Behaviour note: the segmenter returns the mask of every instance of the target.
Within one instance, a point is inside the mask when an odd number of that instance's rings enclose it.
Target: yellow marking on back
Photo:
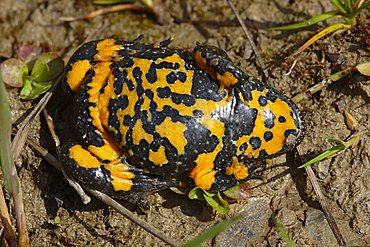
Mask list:
[[[151,102],[149,97],[145,95],[142,95],[143,103],[141,106],[141,110],[147,112],[147,119],[149,122],[152,121],[152,115],[150,111],[150,102]]]
[[[107,80],[107,84],[104,88],[104,92],[99,95],[98,102],[98,110],[101,123],[106,129],[108,129],[112,130],[109,125],[108,123],[109,117],[111,114],[115,114],[116,113],[109,112],[109,103],[111,99],[116,99],[117,97],[114,90],[114,76],[111,72],[108,76]]]
[[[146,132],[143,127],[142,122],[140,119],[138,119],[135,124],[133,129],[132,136],[133,142],[135,145],[139,145],[140,141],[141,140],[145,140],[150,144],[153,140],[153,136],[150,134],[146,133]]]
[[[199,154],[195,162],[197,164],[195,168],[194,168],[190,171],[188,176],[194,180],[196,188],[197,187],[199,187],[205,190],[209,190],[214,182],[215,180],[215,176],[217,172],[213,170],[214,166],[214,161],[219,151],[221,151],[221,145],[218,145],[214,151],[210,153],[207,153]]]
[[[72,91],[77,92],[83,83],[84,80],[87,72],[88,72],[88,70],[92,68],[89,61],[87,60],[81,60],[72,64],[71,70],[68,72],[67,79],[67,83]]]
[[[115,40],[113,39],[106,39],[97,43],[97,48],[96,48],[98,52],[94,57],[95,62],[96,61],[103,62],[108,62],[119,59],[117,53],[117,51],[121,50],[124,47],[121,45],[115,45]],[[113,59],[113,58],[117,58],[118,59]]]
[[[189,173],[189,177],[193,179],[195,183],[196,187],[199,187],[205,190],[209,190],[214,182],[217,171],[214,171],[214,162],[217,155],[223,148],[222,138],[224,134],[225,130],[224,124],[218,120],[214,119],[208,116],[201,119],[201,123],[205,125],[211,132],[214,135],[218,138],[219,142],[215,149],[209,153],[199,154],[195,162],[196,163],[196,167],[192,169]]]
[[[184,131],[186,130],[186,126],[182,123],[178,122],[172,122],[172,120],[168,117],[165,118],[165,119],[160,125],[156,126],[156,131],[160,136],[164,138],[164,137],[168,139],[172,145],[176,148],[179,155],[184,154],[187,141],[184,135]]]
[[[167,163],[168,163],[168,161],[166,157],[165,151],[165,147],[164,146],[160,146],[158,150],[159,151],[154,151],[150,150],[149,153],[149,160],[155,164],[156,165],[161,166]]]
[[[90,103],[94,103],[97,105],[95,106],[91,106],[89,107],[90,115],[93,124],[101,133],[105,133],[105,131],[101,122],[101,118],[99,110],[100,112],[102,108],[103,107],[99,107],[100,101],[99,103],[100,95],[101,95],[100,90],[104,87],[107,80],[111,72],[110,67],[111,63],[107,62],[102,62],[96,64],[94,69],[95,73],[94,77],[93,77],[91,82],[88,84],[90,88],[88,92],[89,96],[89,99],[88,99]]]
[[[75,160],[75,161],[80,167],[87,168],[97,168],[101,166],[101,162],[87,150],[85,149],[80,145],[73,145],[69,150],[69,155],[71,159]]]
[[[252,100],[245,103],[252,108],[257,109],[258,111],[256,120],[255,120],[253,132],[248,136],[241,136],[235,143],[238,148],[237,154],[241,154],[239,148],[244,142],[248,142],[248,146],[244,153],[246,155],[250,155],[255,158],[259,158],[259,152],[264,149],[268,155],[272,155],[277,153],[282,150],[285,144],[286,140],[284,135],[286,130],[291,129],[298,129],[295,125],[294,120],[290,115],[291,109],[287,102],[282,101],[278,97],[274,103],[267,99],[267,106],[261,106],[258,102],[258,98],[261,96],[266,96],[268,89],[264,89],[264,91],[260,92],[257,90],[252,91]],[[265,127],[264,122],[266,118],[270,111],[275,115],[274,126],[270,129]],[[261,145],[259,149],[253,150],[251,144],[249,144],[250,137],[259,137],[261,141]],[[264,139],[264,134],[266,131],[270,131],[273,133],[273,137],[270,141],[266,142]],[[279,116],[283,116],[287,119],[285,123],[281,123],[277,120]]]

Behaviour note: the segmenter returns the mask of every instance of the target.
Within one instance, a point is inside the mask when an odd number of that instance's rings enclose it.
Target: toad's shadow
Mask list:
[[[183,195],[177,194],[169,189],[162,191],[158,192],[165,201],[163,202],[162,206],[165,208],[171,208],[180,207],[181,212],[186,215],[196,217],[200,221],[204,222],[212,220],[213,209],[209,206],[203,201],[196,200],[192,200],[187,197],[187,195]]]

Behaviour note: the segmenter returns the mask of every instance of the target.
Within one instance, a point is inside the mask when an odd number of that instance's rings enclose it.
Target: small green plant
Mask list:
[[[336,10],[330,11],[301,22],[283,26],[271,28],[271,30],[291,30],[295,29],[304,28],[326,20],[334,18],[341,18],[344,22],[337,23],[329,26],[319,32],[313,36],[303,45],[296,51],[295,55],[299,54],[316,41],[325,36],[336,31],[341,30],[346,30],[351,28],[357,24],[356,18],[361,11],[365,9],[370,7],[370,1],[366,0],[331,0],[331,3],[335,6]]]
[[[341,151],[345,150],[358,144],[361,138],[361,134],[357,134],[351,137],[348,141],[344,141],[336,139],[329,139],[330,142],[334,142],[336,145],[333,147],[327,150],[322,153],[299,167],[297,168],[304,168],[308,166],[318,162],[334,155]]]
[[[20,94],[20,98],[26,100],[35,99],[45,92],[52,86],[52,82],[64,71],[64,64],[62,59],[54,53],[49,52],[35,55],[31,52],[28,57],[10,58],[0,64],[0,76],[6,85],[13,87],[22,87]]]
[[[214,193],[206,191],[201,188],[197,187],[195,187],[188,193],[188,197],[191,199],[195,199],[204,201],[204,199],[207,203],[209,205],[219,213],[222,214],[227,214],[229,210],[229,203],[224,199],[220,193],[221,192],[216,192]]]

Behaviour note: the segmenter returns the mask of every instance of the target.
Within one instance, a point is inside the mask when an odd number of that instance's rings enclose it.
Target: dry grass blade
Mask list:
[[[266,68],[263,60],[258,51],[256,46],[254,42],[251,34],[248,30],[245,24],[235,7],[231,0],[227,0],[227,2],[235,15],[237,18],[243,30],[246,35],[249,42],[252,48],[254,53],[255,53],[257,62],[262,69],[264,78],[265,79],[269,78],[268,72]]]
[[[339,30],[346,30],[351,28],[351,25],[340,23],[336,23],[338,24],[334,24],[324,29],[318,33],[313,36],[296,51],[293,55],[293,56],[297,56],[301,53],[311,45],[318,40],[327,35],[331,33],[333,33]]]
[[[0,78],[0,116],[1,120],[0,125],[1,130],[0,141],[0,160],[5,186],[6,184],[7,191],[13,200],[14,206],[14,210],[18,234],[18,246],[23,247],[29,246],[29,241],[27,228],[24,210],[23,201],[22,191],[19,176],[18,176],[11,152],[12,152],[11,145],[11,116],[10,109],[8,103],[8,97],[5,86],[2,80]],[[2,211],[7,209],[6,204],[1,207]],[[11,228],[11,224],[7,225]],[[9,236],[13,239],[13,235]],[[7,230],[12,231],[12,228]],[[6,218],[4,219],[7,224]],[[12,243],[14,241],[9,241]]]
[[[146,13],[147,13],[156,17],[158,17],[156,15],[151,8],[144,6],[136,4],[119,4],[121,5],[117,5],[103,8],[92,12],[86,15],[74,17],[62,17],[61,16],[60,21],[64,21],[69,22],[81,20],[90,20],[95,17],[106,14],[114,12],[130,10]]]
[[[331,209],[328,204],[326,198],[323,194],[319,185],[317,181],[314,173],[310,165],[309,167],[305,167],[308,177],[312,185],[317,196],[318,196],[319,202],[322,208],[329,225],[337,241],[340,246],[345,246],[346,244],[345,240],[344,239],[332,214],[331,213]],[[302,157],[300,148],[298,146],[297,150],[298,152],[300,157]]]
[[[16,247],[17,245],[17,238],[16,233],[12,225],[11,226],[11,221],[8,208],[4,197],[4,193],[1,185],[0,190],[0,212],[1,222],[4,228],[4,236],[6,240],[7,240],[10,247]],[[0,244],[2,247],[2,243],[0,243]]]

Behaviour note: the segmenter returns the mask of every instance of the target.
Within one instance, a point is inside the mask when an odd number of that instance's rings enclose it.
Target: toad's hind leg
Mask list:
[[[149,174],[145,174],[143,170],[127,163],[125,157],[123,156],[111,161],[101,159],[93,153],[75,142],[71,142],[62,146],[62,162],[67,173],[84,186],[100,191],[108,195],[118,199],[124,199],[143,208],[147,208],[146,195],[149,192],[159,191],[171,187],[178,187],[180,182]]]

